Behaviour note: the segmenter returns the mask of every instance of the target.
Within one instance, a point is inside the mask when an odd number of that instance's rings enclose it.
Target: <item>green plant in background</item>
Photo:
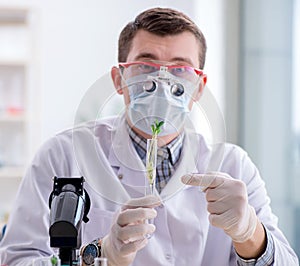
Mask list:
[[[58,264],[58,260],[57,257],[53,256],[51,258],[51,264],[54,266],[56,266]]]

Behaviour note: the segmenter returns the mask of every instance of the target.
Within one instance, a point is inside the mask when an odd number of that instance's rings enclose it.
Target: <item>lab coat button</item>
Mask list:
[[[123,174],[118,174],[118,178],[120,181],[123,177]]]
[[[157,153],[158,156],[163,156],[164,154],[163,150],[158,150]]]
[[[172,258],[173,257],[169,254],[165,254],[165,257],[169,262]]]

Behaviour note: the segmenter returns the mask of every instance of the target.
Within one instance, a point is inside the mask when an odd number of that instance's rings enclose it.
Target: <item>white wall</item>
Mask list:
[[[300,70],[300,33],[299,29],[300,21],[300,0],[294,0],[294,12],[293,33],[293,67],[293,109],[292,126],[295,133],[300,134],[300,120],[299,116],[300,112],[300,74],[299,76]]]
[[[195,1],[195,9],[194,20],[199,26],[206,38],[207,42],[207,59],[205,67],[205,71],[208,75],[207,85],[212,92],[215,96],[217,101],[219,104],[222,111],[225,109],[224,95],[225,71],[225,64],[224,60],[226,51],[225,50],[225,2],[218,0],[213,0],[209,1]]]
[[[272,200],[271,205],[275,214],[279,216],[279,224],[289,240],[293,243],[295,234],[294,226],[295,218],[295,208],[291,191],[293,179],[290,165],[291,157],[291,151],[290,146],[292,142],[291,123],[292,62],[293,58],[291,51],[292,37],[293,1],[269,0],[262,1],[258,0],[247,0],[242,3],[243,14],[242,23],[243,46],[241,58],[242,62],[242,81],[243,93],[242,106],[243,146],[259,169],[267,187],[268,193]]]

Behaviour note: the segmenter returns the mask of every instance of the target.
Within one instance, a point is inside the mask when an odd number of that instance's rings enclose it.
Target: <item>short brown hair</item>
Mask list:
[[[200,65],[199,66],[200,70],[204,68],[206,52],[206,42],[205,38],[203,34],[194,22],[186,15],[181,12],[168,8],[153,8],[144,11],[137,16],[134,21],[128,23],[121,32],[119,37],[118,48],[118,62],[126,62],[131,46],[133,38],[134,38],[138,30],[142,29],[154,34],[161,36],[171,35],[175,35],[187,31],[193,33],[196,38],[199,42],[200,49],[199,58]]]

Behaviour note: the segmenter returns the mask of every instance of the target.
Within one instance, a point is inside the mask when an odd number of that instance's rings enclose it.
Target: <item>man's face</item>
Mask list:
[[[159,63],[159,65],[169,66],[173,66],[174,74],[182,75],[189,72],[183,72],[181,67],[177,68],[174,66],[183,66],[188,67],[184,69],[199,68],[199,59],[200,47],[198,42],[194,35],[188,31],[175,35],[170,35],[162,37],[143,30],[139,30],[133,40],[126,62],[121,62],[130,64],[134,62],[146,62]],[[123,72],[122,76],[119,68],[113,66],[111,73],[114,84],[116,89],[119,94],[123,94],[126,107],[130,107],[130,99],[129,90],[133,88],[131,86],[130,89],[124,79],[128,80],[133,73],[138,73],[138,71],[142,69],[143,71],[149,69],[144,65],[135,72],[130,70],[123,65],[126,68]],[[126,117],[128,122],[138,134],[147,138],[151,135],[147,135],[145,125],[149,131],[151,120],[148,119],[153,116],[162,117],[159,112],[164,110],[158,109],[150,115],[146,115],[144,120],[139,117],[143,112],[135,110],[134,119],[131,112],[132,108],[126,108]],[[166,135],[166,143],[175,138],[179,133],[181,125],[178,124],[184,121],[184,117],[180,117],[187,112],[186,111],[180,112],[177,117],[176,113],[168,111],[169,116],[171,115],[175,116],[174,119],[166,116],[166,121],[170,121],[165,125],[171,126],[170,134]],[[197,80],[197,73],[196,78],[194,91],[189,94],[191,97],[188,101],[186,107],[191,110],[194,102],[198,100],[202,94],[203,89],[206,81],[206,76],[200,74],[201,70],[199,73],[199,80]],[[193,69],[192,76],[185,76],[188,81],[195,78],[194,74],[198,72],[194,69]],[[143,125],[139,124],[139,130],[137,125],[138,121],[146,121]],[[184,108],[184,106],[177,106],[176,108]],[[174,128],[177,128],[176,132],[172,133]],[[172,67],[166,69],[172,70]],[[162,76],[160,80],[164,80]],[[132,121],[132,119],[137,120],[137,121]],[[178,125],[175,125],[175,120]],[[167,132],[169,130],[163,129]]]
[[[148,32],[143,30],[139,30],[133,40],[132,44],[131,49],[128,55],[127,62],[140,61],[160,61],[181,65],[191,66],[198,69],[199,63],[199,44],[193,34],[189,32],[184,32],[180,34],[176,35],[170,35],[162,37]],[[123,87],[123,92],[125,104],[128,105],[130,101],[129,94],[127,89]]]

